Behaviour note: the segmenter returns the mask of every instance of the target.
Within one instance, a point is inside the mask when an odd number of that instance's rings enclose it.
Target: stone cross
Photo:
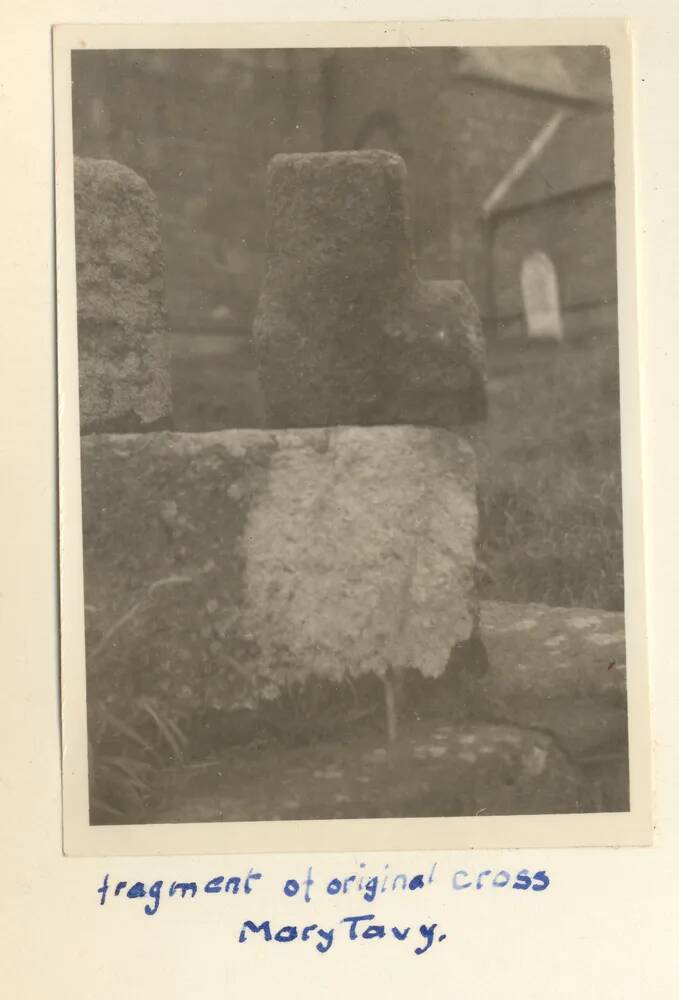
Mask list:
[[[416,272],[409,229],[405,165],[398,155],[380,151],[276,155],[269,166],[268,187],[269,220],[267,270],[255,320],[254,335],[270,427],[395,424],[399,423],[451,427],[480,420],[485,416],[484,351],[478,311],[464,283],[453,281],[421,281]]]
[[[485,356],[478,311],[465,285],[455,281],[420,281],[416,271],[409,229],[405,165],[399,156],[382,151],[276,155],[269,166],[268,199],[269,216],[267,270],[253,328],[269,428],[326,427],[336,425],[420,425],[450,429],[485,418]],[[387,728],[390,741],[395,740],[400,667],[398,649],[423,620],[428,628],[436,628],[449,617],[463,621],[463,639],[472,632],[474,598],[470,558],[476,533],[476,501],[470,477],[459,477],[453,464],[442,473],[457,496],[441,538],[441,549],[429,557],[435,561],[447,551],[466,579],[442,612],[421,612],[432,605],[437,585],[432,579],[417,584],[412,570],[423,556],[417,544],[412,549],[413,565],[401,567],[403,600],[390,597],[393,620],[378,640],[374,620],[365,633],[370,634],[373,652],[388,660],[383,671]],[[406,480],[423,476],[411,454],[402,469],[400,486],[387,474],[386,495],[403,490]],[[354,531],[367,517],[359,502],[348,521]],[[429,522],[429,503],[412,514],[417,525]],[[388,502],[382,501],[382,517],[395,536],[402,534],[388,518]],[[374,590],[381,595],[390,592],[386,571]],[[424,653],[423,645],[409,662],[422,668]],[[448,446],[457,439],[449,430]],[[333,512],[339,509],[333,492]],[[462,515],[472,508],[475,516]]]
[[[75,158],[75,207],[78,335],[81,432],[128,432],[168,427],[171,421],[171,400],[168,335],[163,298],[163,267],[157,202],[146,182],[131,170],[112,161]]]

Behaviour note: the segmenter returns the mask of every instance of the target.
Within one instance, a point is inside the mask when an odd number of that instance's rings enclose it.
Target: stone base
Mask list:
[[[426,676],[443,675],[453,647],[470,636],[475,622],[474,573],[477,524],[474,457],[469,445],[453,432],[403,426],[279,431],[236,430],[198,434],[92,435],[82,440],[82,468],[87,656],[90,697],[124,714],[142,696],[156,698],[169,713],[190,714],[208,708],[251,708],[312,675],[330,681],[411,668]]]

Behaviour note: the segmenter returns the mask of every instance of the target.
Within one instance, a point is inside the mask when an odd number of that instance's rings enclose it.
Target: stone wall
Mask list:
[[[335,98],[329,113],[332,142],[339,148],[350,148],[361,138],[366,145],[373,135],[392,143],[387,147],[402,155],[407,165],[412,193],[413,235],[423,276],[434,278],[458,277],[465,281],[484,313],[487,296],[487,268],[479,222],[481,204],[559,106],[558,98],[507,88],[486,82],[454,79],[452,54],[439,50],[438,58],[404,52],[377,62],[370,50],[342,55],[333,74]],[[390,123],[380,133],[379,121]]]
[[[436,129],[448,137],[448,182],[450,191],[449,228],[450,266],[468,284],[484,315],[489,313],[488,290],[488,265],[479,224],[480,206],[559,106],[558,100],[527,92],[516,92],[477,82],[460,81],[439,99]]]
[[[159,201],[167,269],[167,306],[175,332],[218,330],[249,331],[263,271],[265,223],[265,180],[267,163],[276,152],[322,148],[319,94],[320,55],[312,51],[264,50],[190,50],[141,52],[120,50],[109,52],[73,52],[74,108],[74,147],[79,156],[113,159],[129,166],[148,181]]]

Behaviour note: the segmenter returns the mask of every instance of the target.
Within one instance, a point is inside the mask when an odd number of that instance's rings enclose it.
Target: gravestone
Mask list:
[[[521,284],[526,324],[529,337],[537,339],[548,339],[559,341],[563,339],[563,327],[559,299],[558,279],[553,263],[547,254],[541,251],[534,251],[523,260],[521,272]]]
[[[163,267],[158,210],[155,197],[145,181],[133,171],[112,161],[75,158],[75,209],[80,413],[81,432],[106,431],[123,432],[156,429],[170,424],[171,404],[168,333],[164,305]]]
[[[269,220],[267,269],[253,329],[269,427],[396,424],[401,423],[453,427],[485,417],[484,351],[478,311],[464,284],[454,281],[423,282],[417,276],[411,243],[404,162],[394,153],[371,151],[276,155],[269,166],[268,189]]]

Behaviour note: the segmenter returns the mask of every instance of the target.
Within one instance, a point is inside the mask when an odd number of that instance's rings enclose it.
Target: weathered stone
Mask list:
[[[477,308],[462,282],[422,282],[417,278],[411,246],[403,160],[394,154],[378,151],[339,153],[278,155],[270,163],[268,198],[269,222],[267,271],[253,328],[270,427],[325,426],[340,424],[425,424],[449,427],[482,419],[485,415],[484,349]]]
[[[626,753],[627,729],[624,614],[584,609],[484,602],[481,606],[481,634],[490,666],[475,690],[475,707],[485,718],[548,731],[571,756],[582,760],[610,750]]]
[[[412,667],[431,677],[444,672],[452,647],[469,636],[474,623],[474,547],[477,524],[474,457],[469,445],[452,431],[404,426],[283,431],[235,430],[202,434],[90,435],[81,441],[88,673],[101,698],[125,710],[139,694],[156,694],[168,708],[238,707],[276,696],[288,683],[313,675],[337,680],[348,675]]]
[[[169,425],[171,412],[169,353],[164,305],[163,269],[156,199],[145,181],[132,171],[116,162],[75,158],[75,207],[80,407],[81,431],[133,431]]]

